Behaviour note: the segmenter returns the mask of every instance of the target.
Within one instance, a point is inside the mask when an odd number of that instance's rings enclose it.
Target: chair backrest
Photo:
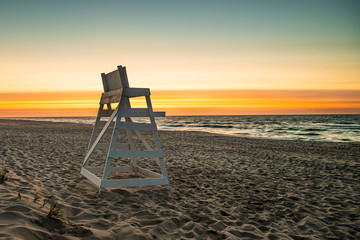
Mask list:
[[[126,71],[126,67],[124,66],[119,65],[117,70],[111,72],[106,74],[104,73],[101,74],[102,78],[103,85],[104,91],[105,92],[116,90],[122,88],[129,88],[129,85]]]

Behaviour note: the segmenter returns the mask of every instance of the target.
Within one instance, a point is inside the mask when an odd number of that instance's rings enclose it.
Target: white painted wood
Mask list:
[[[156,151],[158,150],[153,151],[141,150],[127,150],[129,151],[121,150],[111,150],[109,156],[110,157],[114,157],[133,158],[159,158],[163,156],[163,155],[162,151]]]
[[[124,88],[120,88],[118,89],[109,91],[102,93],[102,94],[101,98],[105,98],[115,96],[119,96],[121,97],[123,89]]]
[[[137,135],[141,141],[142,141],[145,146],[147,150],[152,151],[153,151],[153,149],[142,134],[141,133],[139,130],[134,130]],[[129,121],[132,122],[131,118],[129,118]]]
[[[165,117],[166,115],[166,113],[165,112],[161,112],[157,111],[159,112],[153,112],[155,118],[156,117]]]
[[[153,151],[153,149],[142,134],[141,133],[139,130],[135,130],[135,132],[139,138],[143,143],[145,146],[147,150],[152,151]]]
[[[127,117],[150,117],[149,113],[147,108],[130,108],[132,109],[127,109],[121,112],[122,116]],[[154,117],[165,117],[165,112],[154,112]]]
[[[151,123],[156,125],[153,113],[153,111],[150,96],[146,96],[146,100],[148,109],[149,109],[150,119]],[[161,169],[161,172],[164,177],[168,179],[168,175],[162,155],[160,158],[159,156],[158,162],[157,162]],[[162,152],[159,138],[157,129],[153,131],[155,142],[157,149],[157,150]],[[170,188],[169,187],[169,184],[167,184],[166,189]]]
[[[118,167],[112,167],[109,169],[109,173],[127,173],[132,171],[134,169],[130,166],[122,166]],[[164,177],[160,174],[140,167],[137,167],[137,171],[142,174],[149,177],[156,178],[160,178]],[[89,167],[84,169],[94,174],[97,173],[102,173],[104,168],[102,167]],[[100,181],[100,178],[99,179]]]
[[[108,104],[108,107],[110,103],[115,103],[120,102],[120,101],[122,94],[123,89],[121,88],[119,89],[110,91],[102,93],[101,99],[100,100],[100,104]]]
[[[147,123],[143,123],[129,122],[121,122],[116,126],[120,129],[124,129],[139,130],[154,130],[156,129],[156,125],[152,123],[151,124]]]
[[[104,91],[100,100],[100,105],[87,153],[85,157],[81,171],[82,174],[102,190],[109,187],[125,187],[136,186],[159,185],[164,185],[166,189],[169,189],[169,181],[164,162],[156,125],[155,118],[165,116],[165,112],[153,112],[150,97],[150,89],[146,88],[130,88],[127,77],[126,68],[120,65],[117,70],[106,74],[101,74],[103,83]],[[108,151],[104,167],[94,167],[88,166],[89,157],[95,149],[104,149]],[[142,158],[149,159],[155,159],[160,167],[161,174],[139,167],[136,162]],[[110,173],[130,173],[130,172],[142,174],[150,178],[140,179],[108,179]],[[132,108],[129,99],[131,97],[146,97],[147,108]],[[129,158],[132,160],[132,166],[111,166],[112,157]],[[153,131],[156,148],[155,151],[139,130]],[[100,143],[100,140],[111,125],[114,119],[115,119],[110,143]],[[147,150],[140,150],[136,149],[133,141],[133,130],[145,146]],[[126,139],[128,143],[124,144],[116,143],[119,129],[126,129]],[[101,122],[101,117],[110,117],[95,140],[95,136]],[[145,123],[133,122],[132,117],[149,117],[151,123]],[[120,102],[114,110],[111,107],[111,103]],[[107,104],[107,110],[104,110],[104,104]],[[102,177],[98,177],[94,173],[100,175],[102,172]],[[121,121],[124,117],[125,121]]]
[[[118,71],[120,76],[120,80],[123,87],[124,88],[128,88],[130,87],[129,84],[126,71],[126,67],[124,65],[124,67],[120,65],[116,68],[118,68]]]
[[[130,150],[134,150],[135,149],[133,140],[133,136],[132,131],[127,129],[126,131],[128,140],[130,146]],[[133,171],[136,172],[137,170],[137,160],[136,158],[132,158]],[[131,118],[129,117],[125,117],[125,120],[128,122],[132,122]],[[128,107],[131,108],[130,103],[129,101],[128,103]]]
[[[105,110],[108,114],[110,117],[113,111],[111,105],[111,103],[107,103],[107,110]]]
[[[95,140],[95,136],[100,122],[101,116],[103,109],[104,105],[102,104],[100,104],[100,105],[96,119],[93,130],[92,132],[90,141],[88,146],[88,150],[90,149],[93,144]]]
[[[168,184],[168,183],[167,179],[163,178],[146,178],[144,179],[117,179],[105,180],[101,181],[101,187],[105,188],[109,188],[128,187],[145,186],[160,185],[164,185]]]
[[[86,164],[91,154],[102,137],[109,126],[110,124],[113,120],[117,114],[117,113],[119,109],[120,104],[119,104],[109,119],[106,123],[99,135],[94,142],[92,146],[88,151],[85,157],[83,164],[83,167]]]
[[[103,174],[102,179],[102,180],[106,180],[108,176],[109,172],[109,167],[110,169],[112,159],[111,154],[112,150],[113,152],[114,150],[116,139],[118,135],[119,128],[117,126],[121,120],[121,116],[118,115],[117,119],[116,117],[115,125],[113,129],[112,137],[111,138],[109,149],[106,160]],[[121,101],[119,105],[120,106],[121,106]],[[124,101],[122,102],[123,104],[124,102]]]
[[[130,172],[134,169],[130,166],[120,166],[118,167],[110,167],[109,169],[109,173],[115,173],[113,172],[120,173],[125,173]],[[87,167],[86,170],[90,171],[92,173],[102,173],[104,171],[104,167]]]
[[[125,88],[123,92],[123,95],[128,97],[132,97],[149,96],[150,94],[150,89],[148,88]]]
[[[106,77],[105,73],[101,73],[102,80],[104,92],[110,91],[109,90],[107,84]]]
[[[81,174],[87,178],[93,183],[97,186],[100,187],[101,181],[101,179],[99,178],[94,174],[88,170],[86,168],[82,167],[81,172]]]
[[[117,90],[118,89],[123,88],[123,87],[120,80],[120,75],[118,70],[113,71],[105,75],[106,77],[107,86],[108,90],[107,91]]]
[[[129,88],[129,86],[126,72],[126,68],[119,65],[116,70],[106,74],[104,73],[101,74],[103,82],[104,90],[105,92],[115,90],[122,88]]]

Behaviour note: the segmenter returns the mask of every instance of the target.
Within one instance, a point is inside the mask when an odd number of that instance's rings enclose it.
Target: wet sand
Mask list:
[[[159,132],[171,184],[168,192],[161,186],[109,189],[99,194],[97,188],[84,178],[80,178],[80,170],[92,129],[92,125],[6,120],[0,120],[0,172],[4,167],[9,171],[6,175],[9,179],[0,185],[0,239],[360,239],[360,143],[304,142],[260,139],[225,136],[195,132]],[[55,209],[60,209],[61,217],[47,217],[51,204],[57,202]]]

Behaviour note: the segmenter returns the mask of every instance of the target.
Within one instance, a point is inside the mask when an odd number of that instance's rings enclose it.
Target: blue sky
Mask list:
[[[6,91],[15,91],[20,87],[13,82],[23,82],[24,91],[66,90],[66,86],[88,90],[99,88],[98,73],[105,71],[111,71],[119,64],[127,65],[135,85],[148,85],[156,89],[242,88],[284,88],[287,81],[293,82],[286,88],[327,89],[345,88],[353,89],[359,76],[360,60],[360,1],[338,1],[328,0],[306,1],[285,0],[224,1],[15,1],[0,2],[0,27],[2,34],[0,41],[0,82]]]

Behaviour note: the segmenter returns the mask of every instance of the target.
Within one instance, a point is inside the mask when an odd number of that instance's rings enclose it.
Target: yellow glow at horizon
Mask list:
[[[152,102],[155,110],[166,111],[168,115],[195,115],[242,114],[280,114],[313,113],[360,113],[360,102],[359,97],[360,91],[330,91],[280,90],[208,90],[174,91],[152,91]],[[100,92],[92,91],[86,92],[74,92],[32,93],[12,93],[0,94],[0,117],[19,116],[95,116],[99,103]],[[133,107],[145,107],[145,98],[134,98],[130,101]]]

